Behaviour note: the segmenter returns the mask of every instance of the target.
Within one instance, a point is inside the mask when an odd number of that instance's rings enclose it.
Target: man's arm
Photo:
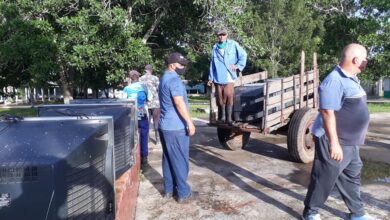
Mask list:
[[[336,118],[334,112],[334,110],[322,109],[324,110],[320,110],[323,120],[324,128],[327,136],[329,140],[329,148],[330,154],[332,159],[339,161],[343,160],[343,152],[341,147],[339,141],[336,128]]]
[[[186,104],[182,96],[173,96],[173,100],[176,108],[178,111],[180,115],[186,122],[187,123],[189,136],[191,136],[195,134],[195,127],[192,121],[188,112]]]
[[[236,42],[237,58],[237,62],[234,66],[241,71],[245,68],[247,60],[247,54],[245,50],[237,43]]]
[[[214,60],[213,62],[213,54],[214,48],[211,53],[210,65],[209,72],[208,80],[209,80],[207,84],[209,86],[211,86],[213,82],[213,77],[214,73],[213,64]]]

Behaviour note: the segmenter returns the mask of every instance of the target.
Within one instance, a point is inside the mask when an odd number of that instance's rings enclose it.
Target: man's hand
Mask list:
[[[189,136],[193,136],[195,133],[196,129],[192,121],[189,123],[188,124],[188,134]]]
[[[231,70],[235,72],[238,68],[237,66],[232,64],[231,66]]]
[[[329,150],[331,158],[337,161],[342,161],[343,159],[343,152],[341,147],[340,144],[330,144],[329,146]]]
[[[211,80],[210,79],[207,83],[208,86],[212,86],[213,85],[213,81]]]

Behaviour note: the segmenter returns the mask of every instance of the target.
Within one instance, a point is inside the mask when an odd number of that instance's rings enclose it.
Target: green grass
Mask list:
[[[368,108],[370,113],[386,112],[390,112],[390,103],[368,103]]]
[[[209,109],[209,105],[207,103],[206,105],[202,104],[198,104],[190,103],[190,111],[191,117],[196,118],[198,118],[208,120],[209,118],[209,114],[201,110],[202,109]]]
[[[7,114],[20,116],[27,117],[33,117],[37,116],[37,109],[35,108],[0,108],[0,115]]]
[[[363,163],[364,164],[362,170],[361,175],[363,181],[364,179],[364,182],[369,182],[390,177],[390,164],[380,162],[376,162],[364,160]]]
[[[209,103],[210,100],[210,96],[206,95],[208,96],[189,96],[188,99],[190,103]]]

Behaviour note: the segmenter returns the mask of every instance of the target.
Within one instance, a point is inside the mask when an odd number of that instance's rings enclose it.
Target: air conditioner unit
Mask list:
[[[113,168],[113,122],[112,117],[94,117],[80,119],[76,117],[53,117],[45,118],[26,118],[22,120],[6,119],[0,121],[0,219],[8,220],[41,219],[115,219],[115,190],[114,186],[115,174]]]
[[[100,116],[112,116],[114,123],[114,141],[115,163],[115,171],[118,178],[136,162],[136,151],[135,146],[138,135],[137,134],[137,126],[136,109],[133,102],[125,102],[121,103],[86,104],[53,105],[38,106],[38,117],[42,116],[46,117],[51,116],[77,116],[81,117]]]

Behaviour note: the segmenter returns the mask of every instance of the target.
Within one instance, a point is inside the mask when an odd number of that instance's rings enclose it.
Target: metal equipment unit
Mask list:
[[[261,120],[263,113],[263,109],[264,95],[263,93],[264,83],[256,83],[250,84],[240,86],[233,88],[235,89],[235,93],[233,109],[233,116],[235,121],[250,121]]]
[[[126,171],[135,164],[136,158],[136,151],[135,147],[137,136],[137,130],[136,109],[134,104],[130,102],[124,102],[122,103],[112,103],[90,104],[80,104],[58,105],[47,105],[38,107],[38,116],[73,116],[85,117],[96,116],[112,116],[114,121],[114,140],[115,162],[115,171],[118,178]]]
[[[113,168],[113,122],[112,117],[92,117],[81,119],[77,117],[19,118],[4,117],[0,122],[0,219],[115,219],[115,190],[114,186],[115,174]]]

